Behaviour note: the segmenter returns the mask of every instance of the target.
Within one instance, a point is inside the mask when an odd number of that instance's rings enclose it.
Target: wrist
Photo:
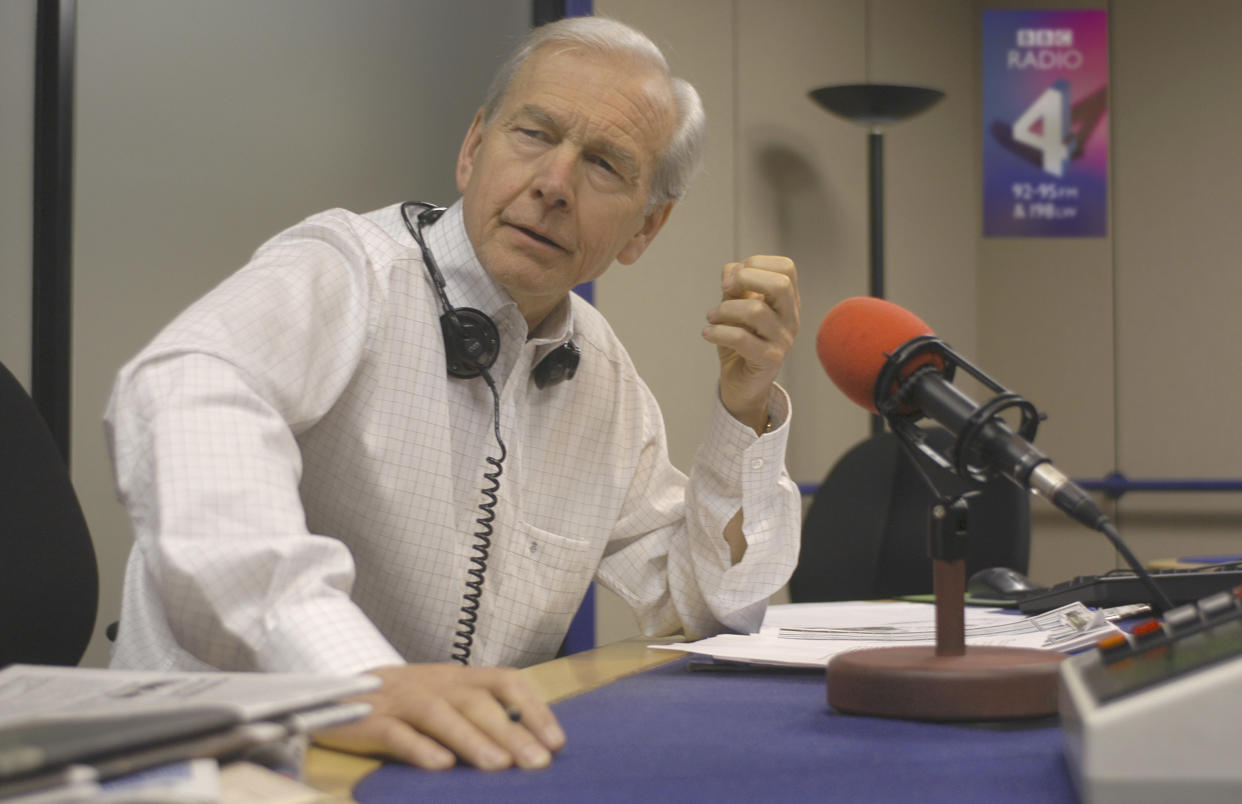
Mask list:
[[[778,429],[783,423],[788,413],[788,403],[784,392],[774,383],[767,386],[761,395],[740,399],[735,389],[728,389],[722,384],[718,390],[719,401],[726,412],[738,422],[750,428],[755,434],[760,436]]]
[[[725,404],[726,409],[739,422],[749,427],[759,436],[771,431],[773,424],[770,415],[769,407],[765,404],[761,406],[742,409],[733,408]]]

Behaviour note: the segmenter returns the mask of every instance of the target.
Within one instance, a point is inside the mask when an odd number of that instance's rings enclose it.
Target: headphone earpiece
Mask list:
[[[574,377],[580,360],[580,349],[571,341],[567,341],[548,354],[535,368],[534,377],[537,387],[541,389],[546,387]]]
[[[493,365],[499,353],[499,334],[494,322],[485,314],[474,308],[461,307],[453,308],[442,315],[440,321],[444,339],[448,373],[456,378],[468,379],[478,376]]]

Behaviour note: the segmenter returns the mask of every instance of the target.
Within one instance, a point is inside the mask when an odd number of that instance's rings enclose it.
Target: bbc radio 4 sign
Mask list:
[[[1064,10],[1056,11],[985,11],[983,15],[983,123],[984,235],[1029,237],[1104,236],[1107,232],[1108,136],[1108,81],[1107,14],[1104,10]]]

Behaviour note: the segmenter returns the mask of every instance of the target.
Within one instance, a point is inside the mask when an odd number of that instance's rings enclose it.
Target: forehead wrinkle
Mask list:
[[[559,136],[579,137],[581,146],[599,146],[606,143],[613,148],[612,159],[626,158],[628,181],[637,184],[649,183],[673,135],[676,119],[675,103],[668,77],[652,65],[624,54],[587,52],[575,47],[555,47],[550,43],[533,55],[519,71],[505,95],[519,107],[508,116],[507,125],[527,111],[536,111],[542,120],[552,124]],[[607,68],[612,75],[599,76],[600,68]],[[576,96],[584,92],[591,96],[585,101]],[[611,113],[596,113],[601,109],[610,109]]]

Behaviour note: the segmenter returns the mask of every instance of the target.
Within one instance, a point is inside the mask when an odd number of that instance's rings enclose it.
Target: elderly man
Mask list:
[[[319,738],[338,748],[386,755],[426,768],[445,768],[460,758],[481,768],[543,767],[566,740],[551,712],[513,668],[553,657],[588,585],[594,578],[631,604],[646,634],[752,631],[797,560],[799,501],[782,467],[790,406],[774,380],[798,329],[797,272],[787,258],[755,257],[722,267],[723,301],[708,314],[702,337],[717,347],[722,377],[710,404],[708,433],[689,478],[670,466],[658,407],[604,319],[570,289],[639,257],[664,225],[699,158],[704,121],[696,92],[670,75],[662,55],[643,35],[615,21],[581,17],[536,29],[502,70],[465,136],[455,171],[462,199],[446,211],[409,202],[362,216],[336,209],[310,218],[262,246],[249,264],[181,315],[120,372],[106,418],[120,493],[137,533],[127,572],[114,667],[372,673],[383,679],[369,718]]]

